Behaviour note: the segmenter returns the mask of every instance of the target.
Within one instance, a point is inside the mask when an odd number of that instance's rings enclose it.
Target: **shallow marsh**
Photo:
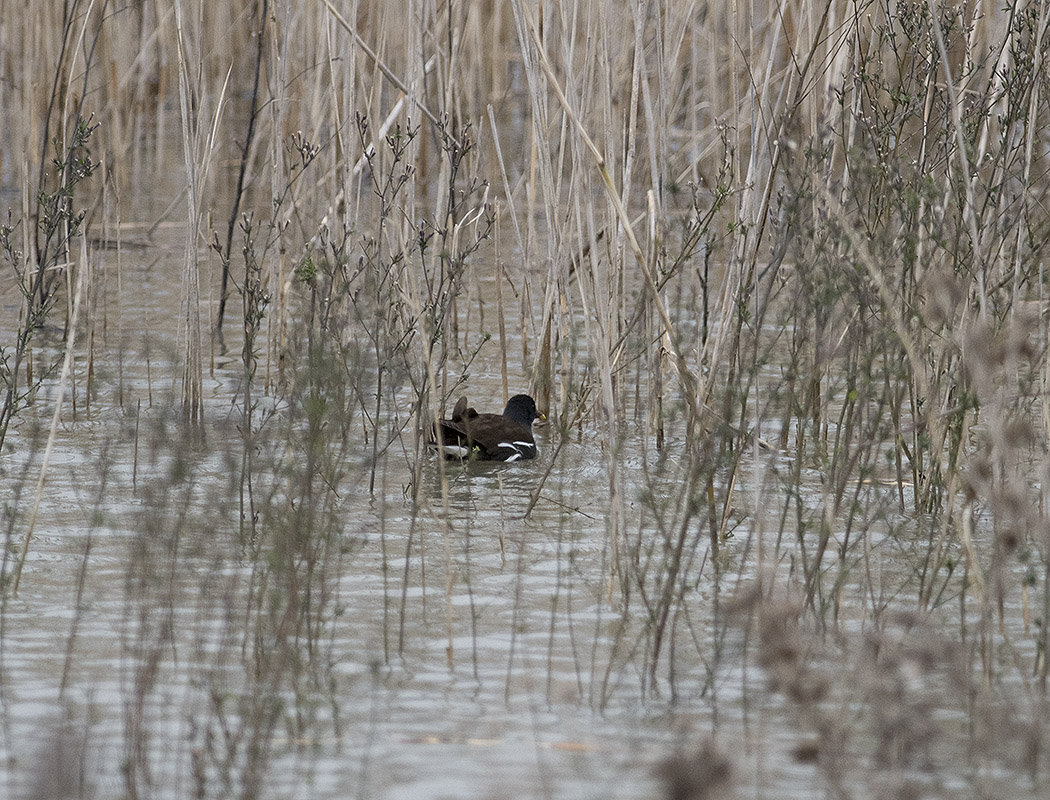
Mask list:
[[[42,1],[18,15],[0,1],[0,105],[23,110],[0,118],[1,492],[4,534],[0,581],[0,795],[25,798],[852,797],[1045,797],[1050,780],[1045,620],[1050,617],[1048,316],[1045,312],[1048,166],[1045,15],[1026,4],[762,3],[734,13],[699,3],[360,3],[64,4]],[[439,462],[424,448],[429,425],[462,394],[489,411],[520,390],[534,393],[549,419],[536,427],[540,458],[511,466]]]

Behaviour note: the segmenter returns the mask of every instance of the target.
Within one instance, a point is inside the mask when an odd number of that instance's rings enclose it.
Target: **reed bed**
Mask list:
[[[405,677],[438,668],[500,690],[509,707],[531,679],[536,615],[526,598],[530,544],[542,537],[557,566],[545,607],[546,701],[622,715],[625,701],[705,718],[649,766],[671,799],[761,794],[763,766],[748,720],[776,708],[779,731],[824,796],[1037,795],[1047,781],[1050,554],[1045,489],[1050,470],[1045,248],[1050,240],[1046,11],[1027,3],[791,2],[721,8],[693,2],[374,2],[129,4],[35,1],[29,15],[0,0],[0,105],[21,110],[0,118],[2,304],[0,467],[6,483],[0,664],[26,631],[21,603],[48,603],[32,565],[48,512],[49,450],[72,434],[95,466],[80,491],[85,518],[59,700],[73,708],[86,593],[105,578],[90,556],[101,540],[123,547],[119,759],[91,775],[92,721],[70,714],[41,746],[75,754],[57,777],[16,756],[16,722],[2,733],[7,786],[29,796],[90,796],[106,774],[131,798],[187,788],[195,797],[294,795],[272,777],[295,754],[294,778],[309,781],[324,740],[355,764],[356,795],[383,794],[371,758],[378,711],[364,723],[347,706],[375,703]],[[429,428],[464,392],[494,407],[524,389],[548,412],[544,452],[534,469],[483,474],[435,460],[425,449]],[[514,577],[504,676],[492,672],[480,592]],[[170,327],[147,316],[148,338],[128,326],[148,306],[153,266],[179,303]],[[167,723],[184,731],[171,758],[160,732]],[[368,668],[347,677],[347,637]],[[535,794],[566,793],[538,781]]]

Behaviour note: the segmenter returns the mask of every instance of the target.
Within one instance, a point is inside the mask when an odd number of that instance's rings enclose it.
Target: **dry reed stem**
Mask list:
[[[77,277],[73,300],[73,305],[65,342],[65,351],[57,387],[57,395],[44,454],[38,478],[33,502],[12,583],[12,595],[17,596],[23,569],[38,516],[51,456],[54,446],[66,391],[72,375],[72,364],[76,333],[85,279],[84,275],[89,269],[86,241],[81,238],[81,256],[82,262],[77,272]]]
[[[186,185],[188,222],[185,237],[185,258],[183,276],[184,322],[186,326],[185,357],[183,377],[183,397],[184,417],[192,424],[203,422],[203,363],[202,358],[199,279],[197,255],[199,175],[194,144],[196,137],[191,134],[189,79],[181,0],[175,0],[175,23],[178,46],[180,112]]]
[[[960,171],[964,177],[962,181],[964,191],[962,211],[963,219],[967,223],[976,259],[981,259],[983,251],[981,231],[978,225],[975,208],[974,185],[979,178],[978,173],[972,170],[967,153],[968,145],[964,134],[962,121],[964,92],[959,91],[954,82],[941,24],[936,3],[932,0],[927,0],[931,13],[930,17],[938,49],[941,57],[940,64],[944,73],[945,87],[948,92],[952,127],[956,140],[955,154],[959,161]],[[978,284],[977,298],[982,317],[987,314],[986,298],[987,294],[984,282],[984,271],[979,264],[975,263],[974,268]],[[969,181],[964,176],[973,176]]]
[[[569,103],[551,66],[531,16],[519,1],[515,0],[514,7],[533,43],[541,67],[564,112],[569,119],[594,160],[606,190],[606,195],[613,206],[636,262],[642,270],[655,307],[659,313],[662,325],[672,341],[674,328],[643,252],[635,236],[632,223],[628,217],[619,193],[614,185],[603,157]],[[696,377],[676,344],[672,352],[676,369],[684,385],[689,388],[696,386]],[[691,407],[694,420],[699,418],[698,409],[695,404],[695,391],[687,391],[684,396]]]
[[[351,26],[329,0],[321,0],[335,19],[344,30],[351,35],[362,50],[389,81],[411,100],[414,105],[424,114],[434,127],[436,132],[443,133],[444,127],[441,122],[409,88],[406,84],[402,82],[360,35],[355,27]]]

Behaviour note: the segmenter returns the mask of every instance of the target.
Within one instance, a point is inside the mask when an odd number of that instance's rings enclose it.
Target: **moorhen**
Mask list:
[[[450,459],[504,461],[509,462],[533,458],[538,454],[531,428],[534,419],[546,419],[538,410],[534,400],[530,395],[518,394],[509,400],[502,415],[490,413],[479,413],[472,407],[468,408],[466,398],[462,396],[455,406],[451,418],[439,420],[435,428],[433,446]]]

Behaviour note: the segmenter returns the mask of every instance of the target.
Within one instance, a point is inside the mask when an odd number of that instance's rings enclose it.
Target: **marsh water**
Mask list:
[[[555,453],[554,420],[536,425],[541,457],[518,464],[440,464],[424,450],[421,464],[392,447],[374,463],[364,435],[333,492],[332,533],[312,569],[324,573],[309,626],[296,628],[280,651],[296,664],[275,666],[260,649],[276,646],[266,615],[287,587],[266,586],[256,559],[274,558],[244,535],[239,489],[243,368],[235,335],[215,342],[206,375],[203,433],[190,437],[177,417],[180,254],[176,230],[123,253],[121,282],[135,293],[108,292],[105,331],[94,352],[94,397],[63,406],[38,503],[35,499],[57,382],[48,382],[13,431],[3,464],[9,566],[23,546],[32,508],[35,521],[17,594],[5,600],[1,641],[3,793],[6,797],[229,796],[308,798],[643,798],[668,792],[667,761],[678,755],[722,796],[795,798],[866,795],[872,786],[912,786],[919,796],[1045,797],[1046,766],[1024,767],[1023,733],[1000,740],[990,758],[974,758],[971,721],[977,701],[957,683],[959,633],[907,619],[915,561],[899,535],[869,535],[862,576],[846,575],[834,633],[797,640],[818,673],[832,673],[814,711],[786,696],[756,652],[759,629],[732,608],[761,575],[790,574],[797,551],[773,527],[762,503],[777,506],[778,472],[793,464],[787,452],[757,450],[716,570],[708,545],[699,545],[683,576],[685,601],[674,612],[673,645],[652,675],[644,606],[626,604],[610,572],[608,443],[585,424],[577,425]],[[663,537],[641,502],[658,462],[683,445],[672,434],[658,453],[629,408],[619,455],[631,538]],[[881,699],[870,652],[873,612],[901,643],[897,696]],[[1008,595],[1011,651],[1001,653],[1006,694],[1025,692],[1012,664],[1035,662],[1020,595]],[[499,350],[483,347],[464,390],[481,407],[500,405]],[[817,766],[829,719],[842,725],[843,759],[854,765],[837,788]],[[257,479],[257,491],[279,494],[290,453],[275,456],[274,473]],[[882,725],[906,730],[888,763]],[[892,704],[901,720],[882,719],[879,704]],[[819,475],[811,473],[812,504],[820,504]],[[85,355],[79,348],[74,373],[84,380]],[[792,607],[792,597],[774,594],[771,603]],[[730,784],[711,777],[727,764]]]
[[[273,732],[262,797],[641,797],[653,795],[655,764],[728,725],[745,741],[744,676],[714,685],[703,663],[693,663],[677,678],[676,701],[667,692],[645,697],[633,658],[609,661],[618,612],[599,576],[608,557],[599,445],[586,430],[566,448],[547,481],[543,501],[523,520],[527,502],[551,464],[546,427],[536,426],[542,458],[519,465],[447,465],[448,508],[441,508],[441,468],[429,453],[421,469],[425,511],[405,492],[415,475],[401,456],[381,460],[375,493],[367,491],[367,470],[352,472],[338,489],[338,549],[327,562],[330,609],[306,656],[317,676],[300,695],[283,698],[293,725]],[[136,286],[135,302],[120,302],[122,341],[112,326],[95,364],[99,389],[89,408],[66,407],[56,436],[17,597],[5,605],[2,642],[5,796],[112,796],[124,795],[127,763],[141,762],[138,783],[149,796],[193,797],[195,773],[210,748],[221,751],[244,734],[246,706],[239,696],[252,681],[239,666],[251,609],[245,605],[253,570],[229,509],[241,368],[236,346],[217,352],[206,379],[206,424],[201,442],[187,441],[170,418],[177,380],[178,293],[170,288],[179,270],[180,251],[163,246],[124,254],[124,282]],[[4,464],[4,481],[19,491],[8,499],[10,553],[21,547],[43,458],[42,430],[55,396],[44,391],[14,432]],[[764,784],[802,787],[810,783],[790,760],[767,755],[791,747],[791,736],[762,736]],[[479,403],[498,404],[498,375],[476,370],[468,389]],[[752,725],[777,711],[755,697]],[[176,461],[191,465],[179,481],[170,477]]]

